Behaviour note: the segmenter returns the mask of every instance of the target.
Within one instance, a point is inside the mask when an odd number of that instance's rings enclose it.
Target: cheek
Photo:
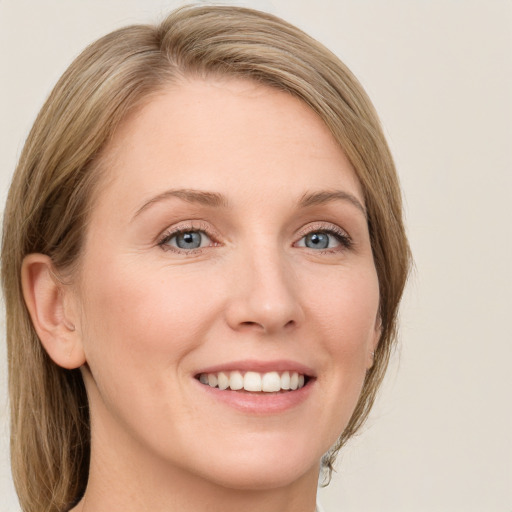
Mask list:
[[[370,266],[363,271],[343,274],[336,281],[332,280],[322,293],[310,298],[310,316],[318,321],[316,326],[320,333],[319,339],[322,346],[318,353],[321,354],[321,366],[325,370],[319,377],[319,383],[327,390],[324,394],[325,403],[321,413],[324,424],[330,428],[328,437],[334,442],[347,425],[359,398],[375,342],[378,337],[377,320],[379,301],[379,287],[375,270]]]
[[[306,289],[312,290],[315,283],[318,293],[311,293],[305,301],[311,312],[311,317],[316,318],[323,334],[324,339],[331,355],[346,356],[351,355],[365,355],[369,344],[372,345],[375,339],[377,325],[379,302],[379,287],[377,275],[373,265],[369,265],[358,271],[344,271],[343,269],[331,276],[330,280],[325,280],[323,286],[319,286],[319,280],[304,285]]]
[[[167,372],[179,371],[179,361],[199,344],[205,331],[216,314],[215,298],[208,280],[182,269],[178,272],[168,268],[154,265],[148,269],[139,264],[124,261],[123,264],[113,262],[108,265],[96,266],[102,270],[90,275],[83,294],[87,298],[83,312],[84,340],[87,360],[92,369],[103,367],[111,369],[119,374],[133,372],[132,376],[146,372],[150,382],[155,383],[158,375],[157,368],[165,368]]]

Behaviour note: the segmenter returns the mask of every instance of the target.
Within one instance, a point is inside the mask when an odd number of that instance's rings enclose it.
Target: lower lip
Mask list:
[[[290,410],[302,404],[309,396],[315,384],[315,379],[309,379],[305,386],[297,390],[278,393],[255,393],[239,391],[226,390],[222,390],[205,385],[196,380],[198,386],[213,399],[245,413],[264,415],[275,414]]]

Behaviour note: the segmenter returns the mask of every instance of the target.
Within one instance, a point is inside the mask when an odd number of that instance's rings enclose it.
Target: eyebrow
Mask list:
[[[347,201],[361,211],[367,219],[367,213],[366,209],[360,201],[353,195],[347,192],[338,190],[328,190],[326,191],[322,191],[304,194],[299,201],[299,207],[304,208],[318,205],[322,205],[337,200]]]
[[[141,214],[145,210],[155,203],[171,198],[177,198],[192,203],[196,203],[207,206],[214,207],[227,207],[228,205],[227,199],[222,195],[217,193],[188,189],[171,189],[160,194],[152,198],[141,206],[134,215],[134,218]]]
[[[205,206],[214,207],[222,207],[227,208],[229,204],[225,196],[219,193],[203,191],[191,189],[171,189],[155,196],[146,202],[138,209],[133,218],[135,218],[152,205],[170,198],[177,198],[192,203],[197,203]],[[298,203],[299,208],[306,208],[314,206],[321,205],[338,200],[347,201],[361,211],[366,219],[367,213],[365,208],[362,204],[355,196],[347,192],[338,190],[327,190],[304,194],[300,199]]]

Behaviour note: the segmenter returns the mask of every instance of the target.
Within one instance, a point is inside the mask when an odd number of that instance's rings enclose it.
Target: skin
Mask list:
[[[378,319],[379,290],[364,210],[363,193],[352,167],[322,121],[305,104],[287,94],[245,80],[190,80],[168,87],[123,124],[106,152],[104,177],[91,214],[78,273],[71,285],[63,285],[50,276],[51,263],[42,255],[30,255],[24,265],[24,290],[36,328],[50,356],[63,367],[81,367],[90,400],[92,432],[91,474],[85,497],[73,511],[120,510],[143,511],[314,511],[320,459],[344,429],[354,409],[379,336]],[[277,413],[244,411],[216,399],[194,378],[201,369],[240,360],[291,361],[309,368],[313,376],[306,399]],[[171,232],[177,229],[199,232],[203,246],[196,250],[179,250]],[[166,192],[179,189],[221,194],[223,204],[210,204]],[[328,249],[307,247],[306,234],[340,232],[342,239],[330,233]],[[336,198],[299,205],[303,197],[323,191],[339,193]]]

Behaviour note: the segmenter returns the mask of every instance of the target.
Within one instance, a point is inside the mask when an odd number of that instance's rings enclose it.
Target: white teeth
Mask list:
[[[285,390],[291,389],[290,388],[290,373],[288,372],[284,372],[281,377],[281,388]]]
[[[262,391],[267,392],[275,392],[280,391],[281,387],[281,378],[277,372],[271,372],[263,374],[262,383]]]
[[[257,392],[262,391],[262,379],[259,373],[253,372],[247,372],[244,377],[244,389],[247,391]]]
[[[218,379],[216,374],[208,374],[208,382],[209,386],[214,387],[216,387],[218,383]]]
[[[205,373],[199,374],[199,381],[203,384],[218,388],[222,390],[230,389],[235,391],[243,389],[250,392],[278,392],[282,390],[296,390],[302,388],[305,384],[305,376],[296,372],[292,372],[286,371],[281,373],[274,371],[273,372],[261,373],[251,371],[243,373],[239,371],[230,371],[232,372]]]
[[[240,372],[238,371],[232,371],[229,376],[230,382],[229,380],[229,385],[228,387],[232,390],[241,390],[244,386],[244,378]]]
[[[228,388],[229,386],[229,377],[223,372],[219,372],[218,377],[218,385],[219,389],[224,390]]]
[[[298,375],[295,371],[291,374],[290,381],[290,389],[292,390],[296,390],[298,387],[299,380]]]

